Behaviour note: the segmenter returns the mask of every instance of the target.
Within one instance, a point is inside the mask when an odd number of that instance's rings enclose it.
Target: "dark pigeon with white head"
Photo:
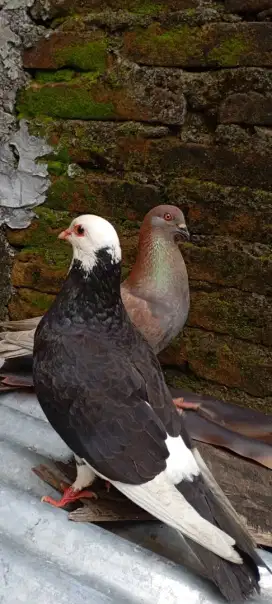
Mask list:
[[[112,225],[100,217],[87,215],[76,218],[61,236],[73,245],[73,259],[69,274],[59,294],[39,324],[35,334],[33,374],[35,388],[39,402],[49,421],[76,456],[84,461],[85,465],[81,466],[81,479],[90,482],[98,476],[108,481],[133,501],[180,533],[181,553],[190,566],[214,582],[229,602],[248,598],[259,586],[259,574],[257,564],[262,564],[244,533],[220,505],[204,480],[195,457],[192,452],[190,440],[167,387],[156,355],[148,343],[132,324],[122,302],[120,291],[121,251],[118,237]]]

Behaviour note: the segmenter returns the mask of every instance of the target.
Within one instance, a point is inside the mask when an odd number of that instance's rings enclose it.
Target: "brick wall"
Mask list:
[[[148,209],[157,204],[169,201],[180,206],[185,212],[193,240],[182,247],[190,278],[192,306],[184,337],[176,340],[161,358],[169,365],[168,378],[177,384],[181,381],[190,387],[253,406],[272,410],[272,329],[271,325],[272,265],[271,245],[272,235],[272,29],[270,0],[227,0],[212,3],[195,0],[164,0],[153,2],[134,0],[59,0],[51,3],[49,14],[44,12],[43,3],[37,0],[30,12],[37,23],[45,21],[49,35],[23,54],[24,67],[32,77],[28,88],[20,92],[17,99],[18,116],[28,119],[31,133],[45,136],[54,150],[47,158],[52,182],[46,203],[38,208],[38,217],[26,231],[8,231],[8,240],[18,251],[13,267],[12,280],[15,292],[8,307],[12,319],[42,314],[59,288],[68,266],[70,250],[55,238],[60,228],[68,224],[71,216],[84,212],[97,212],[110,219],[118,229],[124,251],[124,275],[128,272],[134,257],[139,223]]]

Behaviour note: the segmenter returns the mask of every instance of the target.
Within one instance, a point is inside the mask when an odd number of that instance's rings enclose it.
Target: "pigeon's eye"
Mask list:
[[[169,213],[165,213],[164,215],[164,219],[167,221],[169,221],[173,220],[173,218],[171,214]]]
[[[77,236],[83,236],[85,232],[84,228],[80,225],[76,225],[74,228],[74,230]]]

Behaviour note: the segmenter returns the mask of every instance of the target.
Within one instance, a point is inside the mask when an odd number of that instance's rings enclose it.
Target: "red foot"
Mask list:
[[[76,501],[82,498],[92,498],[97,499],[98,497],[95,492],[86,490],[76,491],[71,487],[66,488],[63,495],[60,500],[55,500],[49,496],[42,497],[41,501],[48,503],[56,507],[61,508],[65,507],[66,505]]]
[[[175,405],[178,409],[185,410],[191,410],[198,411],[200,404],[198,403],[188,402],[184,401],[184,398],[180,397],[179,398],[173,399],[173,401]]]
[[[105,487],[108,494],[110,490],[112,485],[111,484],[109,481],[105,481]]]

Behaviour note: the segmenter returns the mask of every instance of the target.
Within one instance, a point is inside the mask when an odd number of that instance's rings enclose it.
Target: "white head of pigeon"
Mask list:
[[[118,236],[113,226],[107,221],[101,217],[94,215],[81,215],[72,221],[69,228],[63,231],[59,234],[59,238],[70,242],[73,248],[73,261],[78,260],[81,264],[83,269],[87,274],[91,271],[97,262],[97,255],[100,250],[104,249],[110,254],[112,264],[121,262],[121,249]]]

